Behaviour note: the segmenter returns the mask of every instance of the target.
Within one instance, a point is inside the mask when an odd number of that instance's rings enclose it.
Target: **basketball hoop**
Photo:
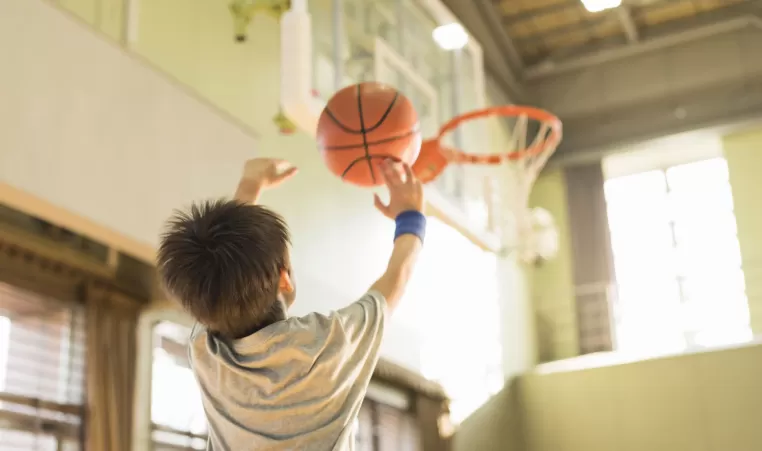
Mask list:
[[[435,137],[423,142],[419,156],[412,169],[423,183],[428,183],[434,180],[451,164],[499,165],[506,164],[513,167],[517,183],[512,193],[513,203],[510,208],[515,218],[504,218],[515,221],[513,227],[501,220],[504,228],[509,228],[517,232],[517,237],[503,238],[508,242],[504,248],[505,252],[520,251],[523,260],[534,263],[550,258],[549,253],[556,248],[550,241],[557,236],[554,225],[548,225],[545,215],[529,209],[528,205],[530,192],[540,172],[562,140],[562,123],[556,116],[542,109],[526,106],[506,105],[473,111],[454,118],[442,126]],[[448,135],[467,122],[492,117],[514,118],[511,134],[510,149],[505,153],[473,154],[449,147],[443,143]],[[529,135],[533,130],[529,128],[530,123],[536,126],[536,132],[530,141]],[[538,221],[538,215],[544,219]]]

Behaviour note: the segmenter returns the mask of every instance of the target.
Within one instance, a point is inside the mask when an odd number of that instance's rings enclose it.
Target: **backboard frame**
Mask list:
[[[292,0],[290,10],[285,13],[281,19],[281,107],[284,114],[302,131],[315,138],[317,122],[325,103],[317,94],[315,90],[313,74],[313,43],[312,22],[307,0]],[[492,252],[498,252],[501,247],[501,240],[498,234],[486,228],[475,227],[465,212],[436,187],[427,186],[427,213],[436,216],[457,230],[482,249]],[[470,69],[473,76],[473,98],[478,109],[487,105],[487,97],[483,65],[483,53],[480,44],[471,36],[462,52],[467,52],[473,65]],[[460,22],[448,8],[439,0],[414,0],[439,26]],[[377,35],[373,40],[376,54],[374,58],[374,73],[378,75],[382,58],[395,63],[400,63],[400,56]],[[417,87],[429,91],[425,86],[432,86],[413,71],[408,70],[405,76],[414,81]],[[334,78],[337,84],[343,79],[342,67]],[[395,68],[404,70],[406,65],[402,59],[402,64],[394,64]],[[433,99],[438,99],[438,94],[433,91]],[[336,91],[343,86],[336,86]]]

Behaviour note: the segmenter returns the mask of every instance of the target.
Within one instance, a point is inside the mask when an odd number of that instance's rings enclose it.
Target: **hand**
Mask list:
[[[243,175],[239,183],[235,196],[238,201],[248,203],[257,203],[263,189],[277,186],[297,173],[298,169],[283,159],[256,158],[247,161],[244,166]]]
[[[284,159],[256,158],[249,160],[245,163],[242,181],[265,188],[273,187],[292,177],[299,170]]]
[[[376,208],[383,214],[390,219],[394,219],[401,213],[409,210],[422,211],[424,206],[424,197],[422,184],[414,175],[409,165],[404,163],[397,163],[386,160],[381,165],[381,170],[384,181],[389,191],[390,199],[387,206],[381,200],[379,196],[374,194],[374,203]]]

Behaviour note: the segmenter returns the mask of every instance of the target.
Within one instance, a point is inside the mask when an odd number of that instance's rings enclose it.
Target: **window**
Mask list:
[[[458,232],[436,218],[428,217],[427,244],[424,248],[402,305],[413,306],[422,337],[421,365],[423,376],[441,383],[451,400],[450,408],[453,421],[458,422],[465,418],[501,389],[503,385],[502,352],[497,284],[497,257],[479,248]]]
[[[369,398],[366,398],[362,405],[355,424],[355,447],[357,451],[417,451],[421,450],[419,430],[414,416],[408,411],[395,408]]]
[[[751,340],[752,335],[727,165],[723,158],[712,158],[696,162],[609,179],[605,185],[605,189],[618,291],[617,304],[614,308],[617,346],[619,350],[650,353],[680,351],[697,346],[714,346]]]
[[[9,318],[5,316],[0,316],[0,392],[5,391],[5,384],[7,369],[10,332],[10,327],[11,323]]]
[[[81,411],[84,395],[84,361],[85,357],[84,330],[84,314],[78,306],[69,305],[0,283],[0,451],[31,450],[38,451],[79,450],[82,418]]]
[[[201,450],[206,449],[207,424],[203,409],[200,390],[189,364],[187,343],[190,332],[189,328],[163,320],[153,326],[153,353],[151,391],[151,406],[152,440],[155,451],[183,449],[192,450],[197,449]]]

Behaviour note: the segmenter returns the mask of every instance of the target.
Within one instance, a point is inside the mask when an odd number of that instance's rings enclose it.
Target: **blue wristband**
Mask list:
[[[414,210],[409,210],[399,214],[396,218],[396,226],[394,240],[403,235],[410,234],[417,236],[423,243],[426,230],[426,219],[425,215],[418,211]]]

